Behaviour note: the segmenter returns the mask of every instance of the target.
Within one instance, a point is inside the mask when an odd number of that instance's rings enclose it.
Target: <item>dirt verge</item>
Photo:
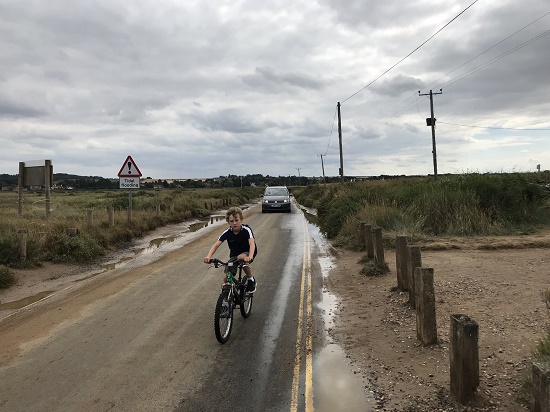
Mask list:
[[[366,390],[373,390],[378,410],[391,411],[529,411],[529,401],[521,398],[521,388],[525,374],[529,372],[532,355],[538,341],[544,337],[549,326],[550,317],[540,292],[550,287],[550,248],[526,248],[535,241],[540,245],[541,236],[502,239],[473,239],[456,242],[443,241],[429,247],[441,250],[422,249],[422,265],[434,269],[434,280],[438,337],[438,344],[424,347],[416,337],[416,314],[408,303],[408,293],[396,291],[395,251],[386,251],[386,260],[391,272],[379,277],[366,277],[360,273],[362,265],[358,261],[364,254],[340,250],[336,266],[327,279],[327,287],[339,300],[335,326],[330,332],[331,336],[342,345],[355,366],[364,376]],[[449,331],[451,314],[466,314],[479,324],[479,360],[480,384],[473,400],[466,406],[459,405],[450,394],[449,359]],[[505,244],[516,249],[497,249]]]

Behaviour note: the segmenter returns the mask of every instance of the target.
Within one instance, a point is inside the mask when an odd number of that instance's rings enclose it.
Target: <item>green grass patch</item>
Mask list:
[[[16,283],[16,278],[12,271],[7,267],[3,265],[0,265],[0,289],[7,289]]]

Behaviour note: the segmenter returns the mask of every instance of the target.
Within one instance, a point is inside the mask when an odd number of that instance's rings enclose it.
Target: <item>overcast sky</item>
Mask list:
[[[56,173],[116,177],[126,157],[130,154],[145,178],[187,178],[245,174],[322,176],[322,159],[326,176],[337,176],[340,162],[336,106],[341,101],[343,165],[345,175],[426,175],[434,172],[431,128],[425,125],[430,113],[430,98],[418,94],[443,91],[433,97],[436,126],[437,173],[534,171],[550,169],[550,3],[546,0],[478,0],[422,0],[225,0],[127,0],[0,0],[0,173],[17,174],[19,161],[51,159]]]

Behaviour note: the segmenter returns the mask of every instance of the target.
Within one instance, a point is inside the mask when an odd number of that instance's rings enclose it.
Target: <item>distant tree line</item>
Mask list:
[[[341,182],[341,178],[337,176],[325,177],[312,177],[291,175],[287,176],[274,176],[258,174],[250,174],[242,176],[236,175],[220,176],[215,178],[199,179],[159,179],[155,180],[150,178],[142,179],[141,188],[216,188],[258,186],[256,187],[273,186],[307,186],[312,184]],[[119,189],[119,180],[114,178],[105,178],[97,176],[82,176],[63,173],[54,173],[53,178],[54,187],[60,189]],[[381,176],[346,176],[344,181],[369,180],[383,180],[406,177],[400,176],[379,175]],[[16,188],[18,184],[18,175],[0,174],[0,186]]]

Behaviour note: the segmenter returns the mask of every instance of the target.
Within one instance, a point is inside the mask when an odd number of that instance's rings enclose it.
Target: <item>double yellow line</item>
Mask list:
[[[295,357],[292,388],[292,395],[290,411],[297,412],[299,395],[300,378],[300,374],[302,355],[302,347],[305,340],[305,412],[314,412],[313,400],[312,371],[312,335],[313,329],[312,308],[311,275],[311,260],[310,239],[307,226],[307,221],[302,214],[302,220],[304,231],[304,246],[299,308]]]

